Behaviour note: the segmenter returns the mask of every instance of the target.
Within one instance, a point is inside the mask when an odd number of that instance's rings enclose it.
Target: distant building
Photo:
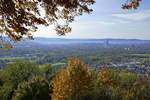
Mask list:
[[[124,48],[124,50],[130,50],[130,48]]]
[[[136,49],[136,48],[135,44],[132,44],[131,47],[132,49]]]
[[[109,39],[105,40],[104,44],[105,48],[108,48],[110,44],[109,45],[109,40],[107,40]]]

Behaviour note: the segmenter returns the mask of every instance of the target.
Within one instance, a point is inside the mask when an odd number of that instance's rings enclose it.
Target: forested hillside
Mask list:
[[[20,61],[13,63],[9,64],[5,69],[1,70],[0,77],[0,100],[136,100],[134,99],[141,100],[146,100],[150,99],[150,78],[147,74],[143,75],[141,75],[134,73],[128,72],[127,70],[123,70],[121,71],[117,68],[107,68],[103,66],[101,66],[96,70],[94,70],[93,66],[89,66],[83,62],[78,59],[69,59],[67,63],[63,67],[59,68],[55,67],[50,64],[45,64],[41,66],[39,66],[34,63],[30,62]]]

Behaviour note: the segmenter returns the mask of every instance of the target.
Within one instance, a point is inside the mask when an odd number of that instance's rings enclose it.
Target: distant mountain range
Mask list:
[[[44,44],[42,45],[53,44],[78,44],[93,43],[101,43],[116,44],[137,44],[150,43],[150,40],[146,40],[134,39],[72,39],[58,38],[43,38],[40,37],[36,38],[33,40],[23,43],[24,44],[42,44],[40,45]],[[16,44],[21,44],[19,43],[18,43]]]
[[[123,44],[121,43],[125,44],[128,43],[126,44],[131,43],[150,43],[150,40],[146,40],[132,39],[72,39],[58,38],[34,38],[36,39],[31,41],[31,42],[43,44],[65,44],[80,43],[104,43],[108,42],[114,44]]]

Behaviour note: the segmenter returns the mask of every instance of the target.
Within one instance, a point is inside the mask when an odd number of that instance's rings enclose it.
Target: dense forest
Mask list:
[[[117,68],[109,68],[102,66],[101,66],[96,70],[91,66],[86,65],[86,64],[77,58],[75,59],[68,59],[67,64],[60,68],[50,65],[52,64],[47,64],[41,65],[39,66],[32,62],[22,61],[18,61],[10,64],[1,71],[0,76],[0,100],[146,100],[150,99],[150,79],[149,75],[142,75],[134,73],[132,73],[127,70],[121,70],[121,71]]]

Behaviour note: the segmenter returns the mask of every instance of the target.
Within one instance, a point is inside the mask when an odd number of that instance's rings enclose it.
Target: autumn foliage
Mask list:
[[[92,70],[92,67],[87,66],[86,64],[78,59],[69,59],[68,62],[65,67],[58,69],[56,74],[55,71],[51,66],[47,64],[39,67],[34,64],[35,63],[19,62],[13,63],[11,64],[5,69],[0,73],[0,100],[150,100],[150,76],[140,76],[139,74],[133,73],[127,71],[106,67],[102,67],[100,66],[98,70]],[[53,77],[48,77],[49,75]]]
[[[122,8],[125,9],[136,9],[140,6],[140,2],[143,0],[127,0],[125,4],[122,5]]]
[[[64,35],[69,32],[71,31],[71,27],[69,27],[69,24],[74,21],[74,20],[76,16],[80,16],[85,13],[89,13],[93,11],[92,10],[91,8],[88,8],[95,3],[95,0],[0,0],[0,45],[2,45],[5,41],[3,37],[6,36],[8,36],[10,41],[20,41],[25,39],[25,38],[29,39],[33,39],[32,32],[38,31],[36,30],[38,29],[37,25],[43,25],[45,26],[54,25],[56,31],[58,35]],[[60,22],[61,19],[61,24]]]
[[[105,86],[107,87],[105,88],[110,87],[115,87],[117,84],[117,77],[118,79],[117,74],[116,72],[112,70],[108,70],[107,68],[102,68],[99,72],[97,77],[100,82]]]
[[[68,62],[67,67],[66,69],[61,71],[56,77],[53,82],[53,89],[52,100],[82,100],[82,98],[86,97],[87,93],[88,95],[89,93],[93,88],[93,85],[90,74],[89,73],[87,67],[83,62],[78,59],[72,60],[74,59],[69,59]]]

